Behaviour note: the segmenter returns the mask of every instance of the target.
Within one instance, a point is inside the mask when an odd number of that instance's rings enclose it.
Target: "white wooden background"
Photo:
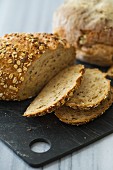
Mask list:
[[[53,13],[58,6],[64,1],[62,0],[0,0],[0,36],[6,33],[17,32],[51,32],[52,30],[52,17]],[[113,170],[113,134],[111,134],[103,139],[80,150],[70,155],[50,164],[45,166],[46,167],[37,168],[37,170]],[[1,142],[0,143],[0,170],[32,170],[35,169],[30,167],[18,157],[5,145]]]

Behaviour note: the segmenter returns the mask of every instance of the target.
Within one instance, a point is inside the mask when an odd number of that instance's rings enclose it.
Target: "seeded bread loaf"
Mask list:
[[[105,100],[109,93],[110,89],[110,80],[109,80],[105,78],[106,74],[101,72],[100,70],[96,69],[86,69],[84,74],[83,77],[82,82],[80,86],[75,92],[71,99],[67,102],[66,103],[65,105],[69,106],[75,109],[78,108],[84,110],[86,109],[87,110],[91,108],[92,107],[96,107],[104,100]]]
[[[52,79],[50,81],[42,90],[32,103],[30,105],[27,109],[24,114],[24,116],[30,117],[31,116],[41,116],[47,113],[49,113],[53,111],[57,108],[63,105],[66,101],[70,99],[74,92],[80,85],[82,76],[84,72],[84,66],[82,65],[74,65],[76,66],[72,66],[65,69],[59,73]]]
[[[76,125],[80,125],[85,124],[93,120],[104,113],[111,105],[113,102],[113,92],[110,92],[109,96],[103,101],[102,102],[99,106],[95,108],[91,108],[90,110],[85,110],[73,109],[67,106],[63,106],[55,111],[55,115],[63,122],[69,124]]]
[[[8,34],[3,37],[0,38],[0,100],[23,100],[34,96],[38,94],[48,81],[63,69],[73,64],[75,59],[75,51],[74,47],[70,46],[67,42],[66,40],[62,39],[56,35],[52,34],[41,33],[33,34],[20,33],[16,33],[14,34]]]
[[[113,52],[113,1],[111,0],[91,0],[89,1],[85,0],[69,0],[58,8],[54,15],[53,22],[53,32],[56,33],[66,39],[77,48],[77,58],[83,61],[89,62],[93,64],[104,66],[106,66],[113,65],[113,58],[112,60]]]

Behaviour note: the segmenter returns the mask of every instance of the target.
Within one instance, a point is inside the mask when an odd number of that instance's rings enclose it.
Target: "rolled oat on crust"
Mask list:
[[[63,106],[55,111],[55,114],[59,119],[60,120],[65,123],[73,125],[78,125],[76,126],[80,125],[85,124],[91,121],[100,116],[112,105],[113,101],[113,91],[111,92],[110,92],[109,96],[103,101],[102,102],[99,106],[95,108],[91,108],[90,110],[85,110],[73,109],[67,106]]]
[[[82,65],[74,65],[76,66],[72,66],[65,69],[59,73],[52,79],[50,81],[43,89],[35,99],[30,105],[27,109],[24,114],[24,116],[30,117],[31,116],[41,116],[47,113],[49,113],[55,110],[55,109],[60,107],[60,106],[64,105],[65,102],[70,99],[77,88],[79,87],[81,83],[81,79],[84,72],[84,66]]]
[[[68,42],[54,34],[42,33],[29,34],[27,33],[11,33],[13,34],[8,34],[3,37],[0,38],[0,100],[22,100],[33,97],[33,96],[37,95],[50,79],[63,69],[69,66],[74,64],[75,58],[75,51],[74,47],[70,46]]]

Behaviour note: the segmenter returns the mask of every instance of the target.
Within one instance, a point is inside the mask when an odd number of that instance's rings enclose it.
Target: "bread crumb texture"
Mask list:
[[[96,69],[86,69],[86,70],[83,76],[82,82],[80,86],[76,91],[73,96],[66,104],[66,105],[71,107],[75,109],[76,108],[82,109],[82,110],[86,109],[86,110],[92,107],[96,107],[104,100],[105,100],[109,93],[110,89],[110,80],[109,80],[105,78],[106,74],[101,72],[100,70]]]

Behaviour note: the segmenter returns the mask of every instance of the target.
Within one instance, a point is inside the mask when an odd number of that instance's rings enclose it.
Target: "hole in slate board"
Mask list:
[[[51,147],[51,146],[50,142],[45,139],[37,139],[33,140],[30,144],[30,147],[33,152],[38,153],[43,153],[48,151]]]

